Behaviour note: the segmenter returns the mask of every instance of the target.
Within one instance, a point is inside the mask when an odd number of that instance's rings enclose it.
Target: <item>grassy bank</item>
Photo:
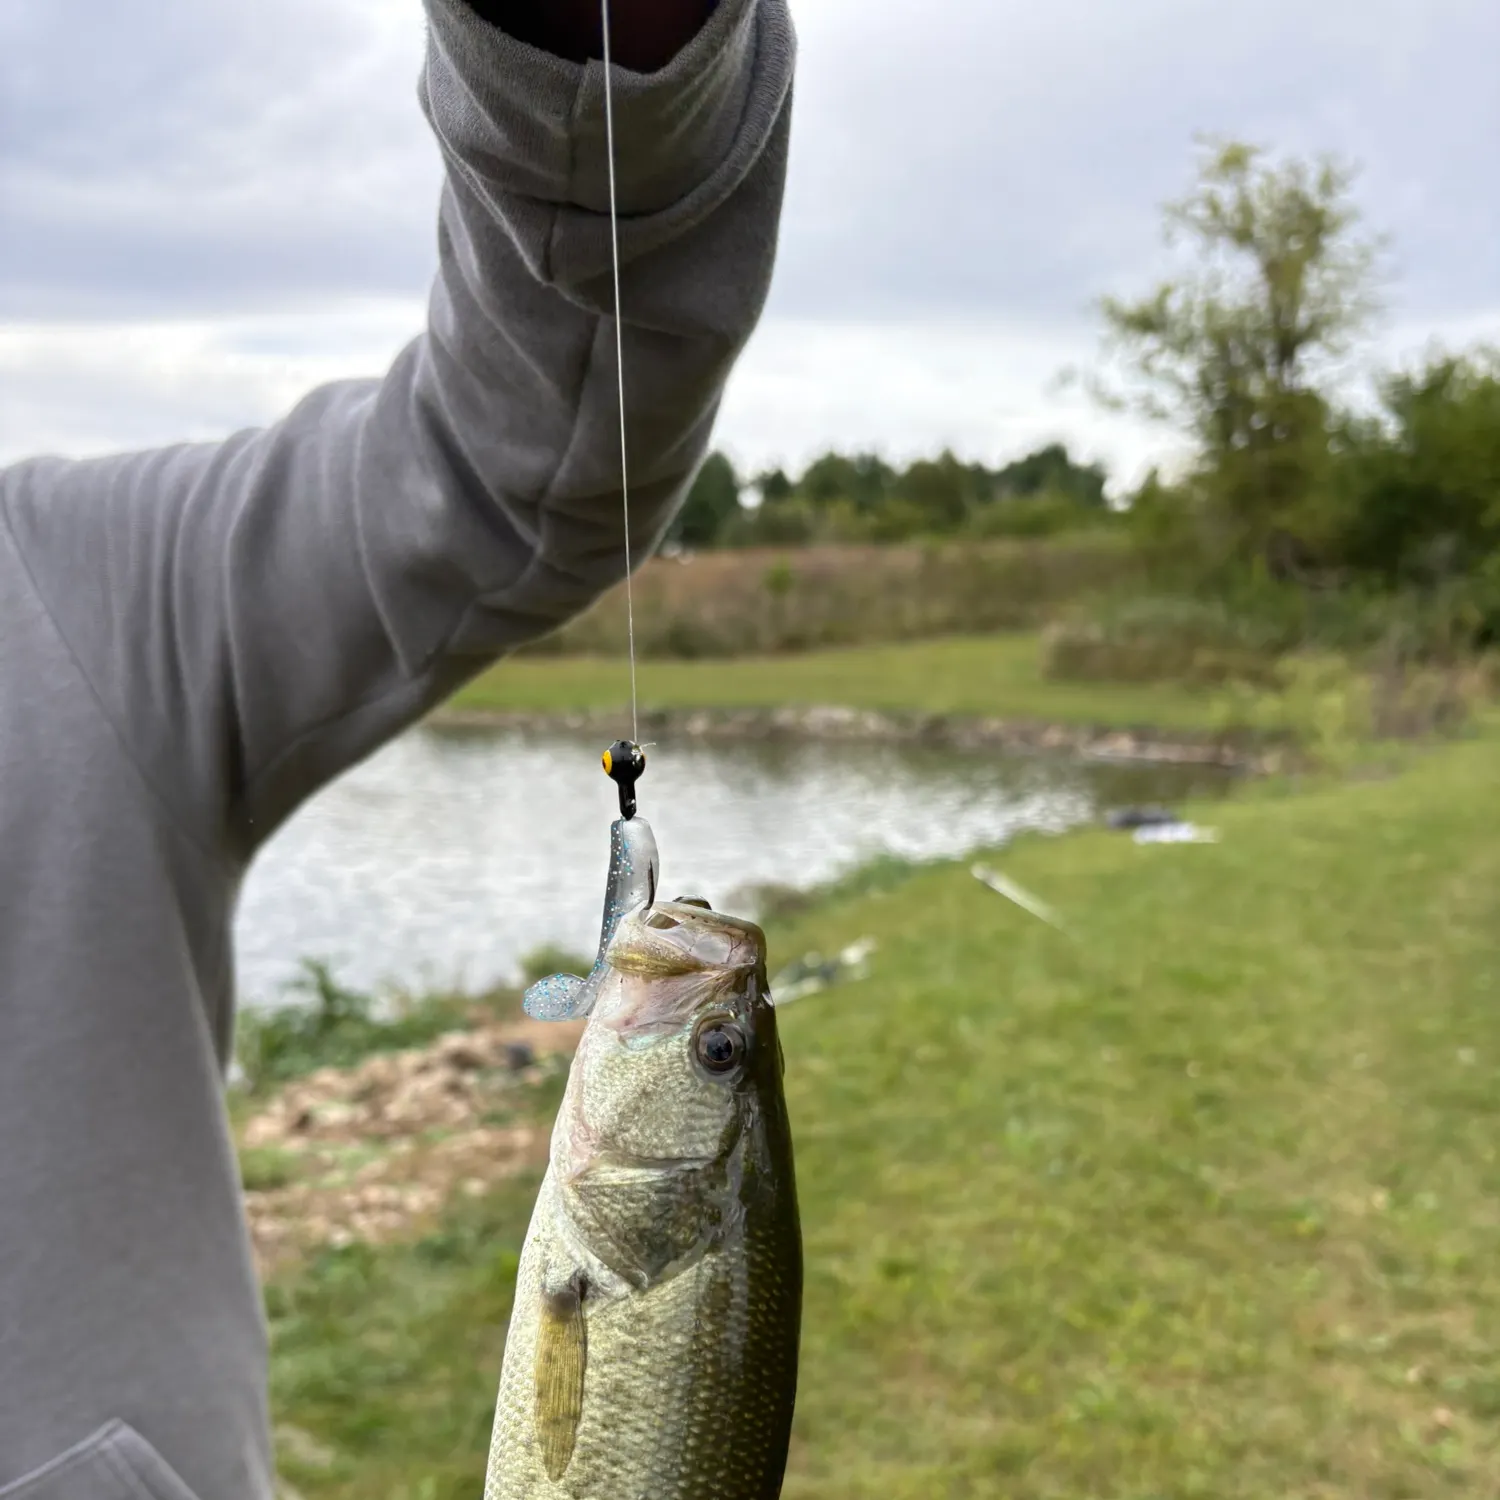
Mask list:
[[[880,935],[871,978],[789,1009],[783,1025],[809,1266],[804,1365],[788,1500],[938,1500],[1058,1497],[1468,1497],[1500,1495],[1500,1262],[1493,1253],[1500,1199],[1500,1032],[1495,935],[1500,929],[1499,736],[1442,748],[1399,777],[1294,792],[1275,785],[1212,811],[1220,846],[1143,848],[1103,832],[1017,845],[1001,864],[1071,920],[1073,940],[1035,922],[951,866],[849,892],[769,931],[780,956]],[[535,1179],[520,1177],[452,1211],[443,1227],[416,1245],[351,1246],[308,1264],[272,1288],[273,1388],[289,1475],[307,1500],[378,1496],[445,1500],[478,1494],[511,1281]]]
[[[1053,681],[1044,676],[1041,639],[1027,633],[870,646],[732,661],[648,661],[639,666],[642,709],[751,708],[830,704],[881,711],[978,715],[1069,724],[1196,730],[1215,728],[1221,700],[1213,691],[1150,683],[1101,684]],[[452,707],[467,712],[558,712],[627,708],[630,677],[620,657],[512,658],[486,673],[458,694]]]

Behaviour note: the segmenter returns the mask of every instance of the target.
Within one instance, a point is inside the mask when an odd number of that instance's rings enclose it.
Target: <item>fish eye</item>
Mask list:
[[[722,1076],[735,1071],[743,1063],[747,1049],[746,1038],[741,1028],[731,1021],[713,1020],[700,1029],[695,1039],[695,1050],[698,1061],[711,1074]]]

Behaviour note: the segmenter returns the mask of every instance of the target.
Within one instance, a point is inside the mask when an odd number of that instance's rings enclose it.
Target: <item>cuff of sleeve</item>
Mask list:
[[[515,40],[474,13],[463,0],[427,0],[430,32],[422,102],[451,166],[476,179],[485,198],[498,193],[592,213],[608,212],[608,164],[602,63],[574,64]],[[623,218],[656,215],[696,195],[742,155],[754,161],[790,87],[795,42],[785,0],[722,0],[697,35],[663,70],[647,75],[613,69],[618,209]]]

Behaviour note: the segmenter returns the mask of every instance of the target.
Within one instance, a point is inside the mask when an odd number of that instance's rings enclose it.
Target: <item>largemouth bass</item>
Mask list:
[[[544,981],[526,1002],[534,1014],[588,1014],[552,1138],[551,1155],[522,1256],[497,1405],[485,1494],[492,1500],[772,1500],[781,1492],[796,1387],[802,1267],[791,1141],[782,1085],[783,1059],[767,985],[765,943],[760,928],[691,902],[655,899],[655,849],[648,829],[637,819],[617,825],[600,958],[588,978]]]

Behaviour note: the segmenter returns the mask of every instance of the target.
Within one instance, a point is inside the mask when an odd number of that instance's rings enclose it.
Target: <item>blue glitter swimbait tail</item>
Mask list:
[[[523,1008],[531,1018],[548,1021],[582,1019],[592,1011],[605,966],[605,954],[619,922],[629,911],[655,903],[659,863],[655,837],[648,823],[639,816],[611,824],[611,854],[601,927],[601,936],[595,965],[587,979],[559,973],[536,982],[524,993]]]

